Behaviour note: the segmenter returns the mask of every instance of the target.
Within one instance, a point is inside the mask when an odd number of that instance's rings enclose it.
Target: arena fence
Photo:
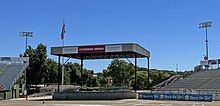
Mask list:
[[[213,94],[209,93],[191,93],[175,92],[140,92],[138,95],[138,99],[156,100],[172,100],[187,101],[207,101],[211,102],[213,99]]]

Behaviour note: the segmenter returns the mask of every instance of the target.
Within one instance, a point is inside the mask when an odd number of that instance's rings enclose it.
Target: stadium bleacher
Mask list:
[[[5,100],[6,99],[19,98],[17,97],[24,96],[25,94],[25,71],[27,67],[29,64],[29,58],[27,57],[0,57],[0,100],[3,99]]]
[[[206,89],[205,90],[209,89],[214,90],[220,90],[220,69],[210,69],[206,70],[198,71],[184,78],[180,78],[173,83],[170,84],[163,88],[163,90],[175,90],[180,89],[197,90],[202,90]]]
[[[7,90],[11,89],[11,88],[16,82],[18,78],[22,76],[23,72],[24,71],[26,67],[25,68],[25,63],[10,63],[6,65],[2,64],[0,66],[2,70],[2,73],[0,75],[0,85],[5,87],[3,88]]]
[[[179,94],[197,94],[201,95],[205,94],[209,94],[213,95],[213,100],[220,100],[220,69],[202,69],[198,71],[195,71],[192,73],[183,78],[181,77],[180,77],[176,80],[173,81],[173,82],[165,84],[167,86],[162,87],[158,85],[154,87],[159,87],[154,89],[156,93],[161,93],[163,94],[167,92],[172,94],[176,92]],[[164,82],[166,82],[165,80]],[[200,98],[199,96],[198,98]]]

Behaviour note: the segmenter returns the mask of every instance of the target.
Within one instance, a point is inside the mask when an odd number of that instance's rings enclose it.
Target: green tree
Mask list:
[[[108,74],[107,76],[107,70],[103,70],[103,72],[101,73],[97,73],[97,86],[102,87],[107,86],[108,82],[108,76],[107,78]]]
[[[80,85],[81,79],[81,71],[80,69],[81,67],[82,66],[77,63],[68,62],[65,66],[65,70],[66,70],[68,74],[69,72],[69,79],[71,84],[75,84]],[[82,84],[87,86],[90,87],[97,86],[96,78],[93,76],[94,72],[95,71],[91,70],[83,69],[82,74],[83,75],[82,78],[83,78],[82,80]]]
[[[66,70],[64,70],[64,83],[65,85],[69,85],[70,83],[70,75],[68,71]]]
[[[131,80],[134,73],[134,71],[132,67],[126,62],[124,60],[114,59],[108,67],[107,70],[107,74],[111,77],[113,81],[113,85],[116,86],[127,86],[129,85]]]
[[[148,80],[146,79],[148,79],[147,72],[148,71],[137,71],[137,89],[147,89],[148,87]],[[135,81],[133,78],[132,83],[133,89],[135,86]]]
[[[49,84],[53,84],[57,83],[58,79],[57,76],[58,78],[58,66],[57,62],[51,59],[47,59],[46,63],[47,65],[47,70],[45,78],[45,82],[43,83]]]
[[[47,55],[46,46],[42,44],[39,44],[36,49],[34,49],[29,46],[24,55],[28,55],[29,57],[29,65],[27,69],[27,83],[28,85],[32,84],[36,85],[44,83],[47,70],[46,59],[47,59]]]
[[[80,71],[80,65],[77,63],[68,62],[65,66],[66,73],[67,71],[69,73],[70,83],[70,84],[74,84],[79,85],[80,83],[80,74],[81,76]]]
[[[112,80],[113,82],[113,86],[134,86],[134,66],[130,63],[125,62],[127,61],[116,59],[114,59],[109,65],[106,70],[105,68],[102,73],[98,73],[96,78],[95,76],[94,78],[94,71],[92,70],[83,69],[82,77],[83,77],[82,81],[83,85],[85,85],[89,87],[102,86],[110,86],[108,85]],[[30,85],[48,84],[53,83],[57,83],[58,77],[58,66],[57,62],[51,59],[47,58],[47,55],[46,46],[42,44],[39,44],[36,49],[29,46],[24,55],[28,55],[29,57],[29,65],[27,69],[27,84]],[[64,74],[65,76],[64,83],[67,84],[75,84],[80,85],[81,77],[80,68],[81,66],[77,63],[68,62],[65,66]],[[162,70],[152,69],[150,71],[150,86],[153,86],[169,78],[176,73],[166,70]],[[146,89],[148,86],[147,78],[148,79],[147,73],[147,69],[145,68],[141,68],[137,67],[137,85],[138,89]]]

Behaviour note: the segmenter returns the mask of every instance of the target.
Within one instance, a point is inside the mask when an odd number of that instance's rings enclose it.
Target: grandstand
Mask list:
[[[174,82],[169,84],[162,89],[164,90],[179,90],[186,89],[191,91],[192,90],[196,91],[201,90],[220,90],[220,69],[209,69],[207,70],[201,70],[194,73],[184,78],[180,78]]]
[[[155,91],[160,92],[180,93],[187,94],[195,94],[195,93],[199,95],[200,94],[213,94],[213,100],[220,100],[220,69],[218,68],[216,69],[200,69],[197,71],[192,72],[192,73],[184,77],[180,77],[180,76],[176,79],[171,82],[169,79],[160,84],[156,86]],[[165,85],[163,86],[158,86],[160,85]],[[166,84],[163,84],[164,83]]]
[[[16,98],[24,94],[25,82],[24,78],[25,72],[26,66],[27,68],[29,61],[28,63],[28,58],[24,57],[0,57],[1,61],[0,59],[0,99],[5,99]]]

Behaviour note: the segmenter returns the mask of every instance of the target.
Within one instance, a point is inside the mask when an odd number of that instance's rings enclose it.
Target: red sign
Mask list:
[[[78,47],[78,53],[101,53],[105,52],[105,46],[103,45],[99,45],[101,46],[82,46]]]

